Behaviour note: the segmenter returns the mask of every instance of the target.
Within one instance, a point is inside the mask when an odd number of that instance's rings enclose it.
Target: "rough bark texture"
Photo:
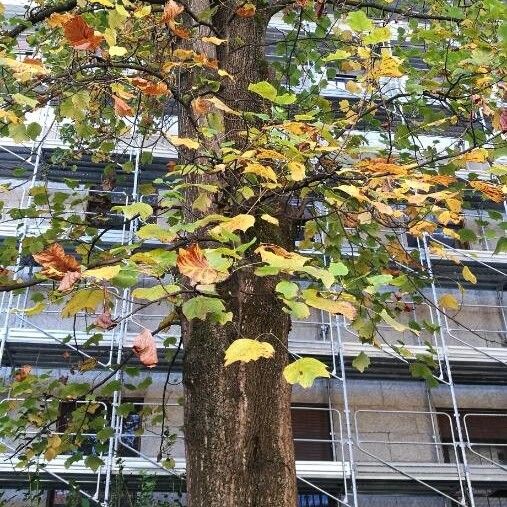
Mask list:
[[[187,468],[187,489],[190,507],[295,507],[297,502],[295,469],[290,412],[291,389],[281,375],[288,358],[287,349],[290,321],[273,293],[277,280],[272,277],[260,279],[247,270],[238,272],[218,289],[235,317],[226,327],[196,320],[182,323],[184,346],[185,425]],[[226,80],[219,93],[220,98],[233,108],[252,110],[263,107],[247,90],[248,84],[267,78],[263,43],[267,21],[261,18],[243,19],[232,16],[233,10],[221,8],[212,24],[223,29],[222,36],[228,39],[228,44],[215,49],[219,65],[235,77],[234,81]],[[239,337],[258,338],[271,343],[276,351],[273,359],[224,367],[224,353],[230,343]],[[257,228],[254,233],[258,239],[289,245],[290,241],[290,224],[283,231],[271,227]],[[225,137],[241,143],[238,132],[242,130],[242,123],[233,117],[224,117]],[[241,213],[215,201],[208,211],[228,214]],[[183,112],[180,122],[184,135],[191,135],[192,125]],[[195,0],[194,12],[207,8],[205,0]],[[196,197],[189,195],[189,203]],[[208,182],[201,177],[200,182]]]

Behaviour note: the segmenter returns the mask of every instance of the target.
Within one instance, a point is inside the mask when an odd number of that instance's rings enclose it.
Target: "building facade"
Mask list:
[[[454,507],[507,507],[507,306],[503,299],[507,283],[507,253],[493,254],[497,239],[505,233],[499,228],[491,234],[490,213],[506,215],[505,206],[473,201],[463,215],[464,226],[476,232],[474,241],[451,240],[437,232],[421,241],[404,235],[400,238],[407,250],[418,249],[422,268],[433,276],[433,283],[424,291],[425,303],[406,301],[406,320],[430,323],[435,332],[424,331],[417,337],[385,327],[380,348],[360,343],[355,331],[341,318],[316,310],[309,321],[294,322],[290,337],[291,354],[316,357],[328,364],[332,378],[318,380],[311,389],[294,388],[292,413],[300,507]],[[95,472],[79,461],[66,468],[64,455],[24,470],[16,468],[15,442],[5,440],[0,458],[0,487],[5,505],[72,505],[72,487],[78,491],[79,505],[122,505],[121,490],[148,491],[162,505],[185,505],[182,413],[181,354],[163,359],[163,350],[172,336],[172,349],[176,351],[180,331],[175,327],[158,337],[161,362],[151,374],[153,382],[140,390],[128,389],[128,374],[115,375],[123,386],[104,400],[104,415],[113,431],[107,450],[99,453],[103,463]],[[67,214],[94,217],[90,227],[104,231],[100,240],[103,245],[128,245],[136,240],[136,226],[111,211],[112,206],[137,202],[157,202],[158,194],[144,189],[165,173],[167,161],[177,157],[172,147],[162,139],[146,139],[134,130],[116,149],[131,170],[112,182],[108,191],[103,186],[104,166],[91,155],[68,165],[59,165],[54,155],[65,143],[65,125],[56,125],[51,104],[36,119],[44,127],[34,144],[15,144],[9,139],[0,140],[0,183],[12,186],[1,212],[0,235],[4,249],[17,249],[21,240],[47,233],[52,204],[68,193],[81,193],[86,199],[74,201]],[[33,316],[29,310],[44,293],[44,288],[28,288],[14,293],[0,293],[0,355],[3,375],[7,382],[13,372],[26,364],[57,377],[67,376],[100,379],[129,353],[134,337],[144,328],[154,329],[170,309],[162,304],[145,310],[137,307],[126,288],[112,313],[113,317],[132,316],[90,346],[90,337],[84,330],[95,315],[78,315],[76,320],[59,318],[59,308],[50,304]],[[429,388],[424,381],[411,377],[406,358],[391,346],[400,340],[411,357],[433,347],[437,387]],[[48,216],[19,217],[11,210],[28,209],[42,188],[47,189]],[[463,304],[455,318],[450,319],[435,310],[443,293],[454,293]],[[446,146],[459,142],[462,132],[457,128],[445,135],[421,136],[420,144]],[[355,100],[344,86],[348,76],[338,76],[324,91],[329,98]],[[455,282],[463,282],[457,258],[477,276],[477,283],[461,293]],[[171,455],[175,463],[169,468],[160,461],[160,442],[168,432],[172,435]],[[20,254],[14,270],[19,278],[28,278],[36,267]],[[147,423],[150,408],[160,405],[165,389],[165,422]],[[362,350],[371,358],[371,366],[360,374],[351,362]],[[162,121],[167,131],[177,132],[176,119],[169,109]],[[17,400],[6,394],[0,403],[15,413]],[[374,153],[378,132],[362,132]],[[91,371],[81,371],[78,365],[93,357],[95,362]],[[284,27],[274,21],[270,35],[275,41]],[[90,434],[85,453],[94,455],[94,434]],[[481,166],[472,164],[462,171],[485,172]],[[62,406],[62,424],[54,433],[64,430],[66,407]],[[135,408],[126,412],[120,408],[131,404]]]

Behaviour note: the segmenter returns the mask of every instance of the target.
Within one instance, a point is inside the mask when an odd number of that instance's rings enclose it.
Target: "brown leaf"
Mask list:
[[[112,328],[116,326],[116,323],[112,320],[110,311],[107,310],[100,314],[94,322],[94,325],[99,328],[107,330]]]
[[[20,382],[26,379],[31,372],[33,368],[29,365],[23,365],[15,372],[14,379],[19,382]]]
[[[187,249],[179,249],[177,261],[177,266],[181,274],[188,277],[194,284],[202,284],[206,285],[222,281],[227,277],[227,274],[219,271],[211,267],[198,244],[193,244]]]
[[[95,50],[101,43],[103,39],[103,35],[95,35],[93,28],[89,26],[80,14],[72,18],[63,25],[65,38],[69,41],[70,45],[76,49],[85,50]]]
[[[122,99],[116,95],[113,95],[114,105],[114,109],[117,115],[121,117],[123,116],[127,116],[133,114],[133,109]]]
[[[169,0],[165,5],[162,17],[162,21],[167,24],[171,23],[176,17],[184,11],[184,6],[178,3],[173,0]]]
[[[245,3],[245,4],[239,7],[236,11],[236,15],[243,18],[250,18],[254,16],[255,16],[256,11],[256,7],[254,4],[250,3]]]
[[[78,369],[80,372],[84,372],[89,371],[94,369],[98,363],[98,361],[96,358],[90,357],[78,363]]]
[[[503,133],[507,132],[507,108],[506,108],[502,109],[499,119],[499,122],[500,128]]]
[[[67,271],[64,275],[58,287],[58,291],[63,292],[69,291],[73,288],[75,284],[81,277],[81,271]]]
[[[62,280],[65,274],[70,271],[80,271],[80,264],[74,257],[65,253],[63,248],[59,243],[54,243],[38,254],[33,254],[34,260],[42,266],[41,274],[51,279]]]
[[[168,89],[166,84],[162,82],[155,83],[151,81],[138,77],[132,78],[132,83],[135,86],[147,96],[160,96],[169,94]]]
[[[193,110],[196,115],[204,115],[208,113],[212,108],[212,104],[208,101],[202,97],[198,97],[192,101],[191,105]]]
[[[190,37],[191,33],[189,29],[179,24],[173,23],[175,22],[169,22],[168,25],[172,33],[178,37],[182,39],[187,39]]]
[[[144,329],[140,334],[135,337],[132,349],[135,354],[143,365],[149,368],[155,367],[158,363],[157,349],[154,337],[148,329]]]

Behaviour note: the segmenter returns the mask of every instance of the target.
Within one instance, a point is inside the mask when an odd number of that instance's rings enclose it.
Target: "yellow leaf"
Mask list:
[[[288,168],[290,172],[291,179],[294,181],[300,181],[304,179],[305,175],[305,166],[302,162],[292,161],[288,163]]]
[[[119,14],[124,17],[129,17],[130,15],[129,13],[122,4],[116,4],[116,10],[118,13]]]
[[[279,225],[279,220],[276,218],[268,214],[262,214],[260,218],[265,221],[274,225]]]
[[[220,45],[227,42],[227,40],[226,39],[222,39],[212,36],[208,37],[202,37],[202,39],[201,40],[206,43],[208,43],[219,46]]]
[[[352,320],[356,317],[357,311],[355,307],[348,301],[329,299],[319,296],[316,290],[312,289],[303,290],[304,301],[307,305],[335,314],[343,314],[347,319]]]
[[[330,374],[327,369],[326,365],[314,358],[309,357],[305,357],[297,360],[285,367],[283,371],[284,377],[289,384],[298,384],[305,388],[311,387],[317,377],[329,378]]]
[[[96,309],[99,304],[103,304],[104,300],[104,292],[100,289],[85,288],[78,291],[72,296],[61,312],[62,317],[66,318],[74,316],[78,313],[86,310],[93,311]]]
[[[247,165],[243,172],[248,173],[254,174],[263,178],[270,181],[277,182],[277,177],[275,171],[271,167],[262,165],[257,163],[253,163]]]
[[[214,105],[216,109],[220,110],[224,112],[238,116],[240,113],[232,109],[216,97],[212,97],[210,98],[205,98],[206,101]]]
[[[106,266],[93,269],[86,270],[81,276],[89,278],[94,278],[98,280],[110,280],[119,274],[121,267],[120,265],[113,265],[111,266]]]
[[[48,461],[50,461],[54,459],[58,454],[58,452],[55,448],[51,447],[50,447],[45,451],[44,455],[44,458]]]
[[[142,7],[135,10],[134,13],[134,17],[138,18],[142,18],[148,16],[151,12],[151,5],[146,5]]]
[[[195,150],[199,148],[200,145],[197,140],[188,138],[181,138],[177,136],[172,135],[168,135],[167,138],[174,146],[183,146],[189,149]]]
[[[384,308],[379,314],[385,322],[391,326],[394,329],[399,332],[401,332],[405,331],[409,329],[408,326],[405,325],[397,321],[389,315],[389,314]]]
[[[464,266],[463,269],[462,274],[463,278],[473,284],[475,284],[477,283],[477,279],[476,277],[468,267],[469,266]]]
[[[464,154],[457,159],[457,161],[462,162],[467,162],[482,163],[486,161],[488,156],[488,150],[484,148],[478,148]]]
[[[395,56],[391,55],[387,52],[383,52],[379,61],[377,61],[371,73],[372,77],[376,78],[385,77],[399,77],[403,76],[403,72],[399,68],[402,62],[402,60]]]
[[[114,3],[109,0],[92,0],[91,4],[92,3],[99,4],[104,6],[107,7],[113,7],[115,6]]]
[[[359,188],[353,185],[341,185],[337,187],[337,189],[355,198],[360,201],[368,201],[368,199],[363,195],[361,193]]]
[[[255,221],[255,216],[245,214],[241,214],[221,223],[210,230],[210,233],[213,234],[219,235],[225,232],[231,233],[237,230],[245,231],[254,225]]]
[[[459,303],[455,297],[453,295],[449,294],[443,294],[439,299],[439,303],[441,307],[447,310],[453,310],[458,311],[460,307]]]
[[[255,253],[259,254],[263,262],[275,268],[290,272],[296,271],[304,267],[305,263],[311,260],[307,257],[302,256],[294,252],[289,252],[283,248],[276,245],[268,244],[263,244],[255,250]]]
[[[345,87],[346,90],[353,94],[356,94],[362,92],[362,88],[357,82],[353,80],[350,80],[346,82]]]
[[[110,46],[108,50],[110,56],[118,56],[120,57],[125,55],[128,51],[125,47],[117,46]]]
[[[262,342],[250,339],[237,339],[228,347],[225,353],[225,361],[224,366],[228,366],[233,363],[238,361],[246,363],[251,361],[255,361],[262,357],[263,358],[269,358],[273,357],[275,351],[272,345],[267,342]]]
[[[41,313],[46,308],[46,304],[44,302],[40,301],[33,306],[28,308],[26,308],[23,310],[14,309],[10,310],[14,313],[22,313],[27,316],[33,316]]]
[[[226,71],[222,69],[219,69],[217,72],[219,76],[223,77],[227,77],[232,80],[234,80],[234,77]]]

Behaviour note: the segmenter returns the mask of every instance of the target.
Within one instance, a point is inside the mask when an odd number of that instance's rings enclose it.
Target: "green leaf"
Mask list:
[[[135,407],[133,403],[131,402],[121,403],[117,408],[117,414],[121,417],[125,417],[129,415],[131,413],[135,412]]]
[[[137,288],[133,290],[132,295],[135,299],[144,299],[150,301],[155,301],[180,291],[180,286],[173,284],[166,285],[156,285],[152,287],[146,288]]]
[[[147,224],[139,228],[137,232],[137,236],[142,239],[156,239],[163,243],[168,243],[174,240],[177,234],[168,229],[165,229],[156,224]]]
[[[506,252],[507,252],[507,237],[503,237],[498,240],[494,253],[494,255],[500,254]]]
[[[17,124],[11,123],[8,127],[8,133],[10,138],[16,143],[21,143],[28,140],[28,138],[25,125],[21,123]]]
[[[39,123],[33,122],[29,123],[26,127],[26,133],[28,137],[32,140],[36,140],[42,131],[42,127]]]
[[[61,312],[62,317],[66,318],[71,317],[80,312],[87,310],[93,312],[101,304],[103,304],[104,298],[104,292],[99,289],[86,288],[79,290],[75,293],[73,295],[64,307]]]
[[[85,461],[85,466],[89,468],[94,472],[96,472],[103,464],[104,466],[104,461],[100,458],[97,456],[91,454],[91,455],[86,456]]]
[[[296,319],[301,320],[305,320],[310,316],[310,312],[309,308],[305,303],[284,299],[283,302],[287,306],[288,310],[286,308],[282,309],[287,312],[285,313],[289,313]]]
[[[364,12],[360,10],[356,10],[349,13],[346,18],[346,22],[350,27],[353,30],[358,32],[369,31],[373,28],[373,22],[368,18]]]
[[[224,324],[232,320],[232,312],[226,312],[224,304],[220,299],[204,296],[198,296],[186,301],[182,306],[183,313],[187,319],[191,320],[195,318],[201,320],[205,320],[210,314],[219,324]]]
[[[97,436],[98,440],[102,443],[106,441],[110,438],[114,436],[114,430],[110,427],[105,427],[103,428],[97,432]]]
[[[348,52],[340,49],[338,49],[334,52],[329,54],[325,57],[322,59],[326,62],[327,62],[346,59],[350,57],[352,55]]]
[[[153,208],[149,204],[142,202],[137,202],[129,205],[121,206],[115,206],[110,209],[113,211],[119,211],[128,219],[132,219],[137,216],[139,216],[145,222],[149,217],[153,215]]]
[[[24,106],[27,106],[33,109],[37,107],[38,103],[36,99],[29,97],[20,93],[16,93],[10,96],[17,104]]]
[[[347,275],[349,271],[347,266],[342,262],[331,262],[329,268],[329,272],[335,276],[343,276]]]
[[[255,361],[261,358],[272,358],[275,352],[273,347],[270,343],[249,339],[242,338],[234,341],[227,349],[225,353],[225,361],[224,366],[228,366],[237,361],[246,363],[251,361]]]
[[[288,105],[292,104],[296,102],[297,98],[295,94],[287,93],[284,94],[276,96],[273,100],[274,103],[278,105]]]
[[[281,280],[276,286],[276,291],[282,294],[285,299],[294,299],[297,295],[300,287],[296,283],[284,280]]]
[[[274,102],[277,96],[277,91],[275,87],[266,81],[262,81],[257,83],[253,83],[248,86],[248,90],[257,94],[266,99]]]
[[[352,362],[352,366],[362,373],[369,367],[370,363],[370,359],[363,351],[357,356],[356,356]]]
[[[391,32],[389,26],[382,27],[376,27],[367,35],[363,39],[364,44],[371,45],[378,44],[382,42],[390,41],[391,37]]]
[[[317,377],[329,378],[330,374],[327,369],[327,366],[323,363],[314,358],[309,357],[305,357],[297,360],[285,367],[283,371],[284,377],[289,384],[298,384],[305,388],[311,387]]]
[[[115,391],[120,390],[122,386],[122,382],[118,380],[113,380],[109,382],[108,382],[100,391],[101,396],[107,397],[112,395]]]

